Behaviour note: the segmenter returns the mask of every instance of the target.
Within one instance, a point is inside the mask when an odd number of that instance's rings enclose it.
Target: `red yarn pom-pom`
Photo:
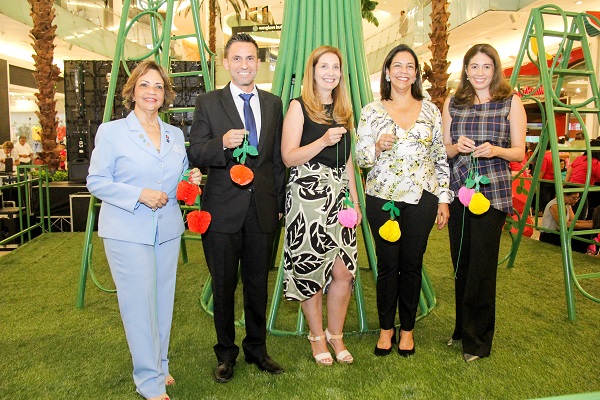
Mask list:
[[[191,212],[187,216],[188,228],[193,232],[202,234],[205,233],[209,226],[211,221],[211,214],[206,211],[200,211],[196,210]]]
[[[199,186],[190,183],[187,181],[183,180],[178,183],[176,194],[176,198],[185,202],[189,207],[195,204],[197,196],[201,193]]]

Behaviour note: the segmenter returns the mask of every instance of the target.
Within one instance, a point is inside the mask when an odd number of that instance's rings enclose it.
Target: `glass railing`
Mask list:
[[[121,13],[116,13],[114,9],[107,7],[104,0],[79,0],[75,1],[69,0],[54,0],[55,5],[68,11],[74,15],[84,19],[96,26],[118,34],[119,25],[121,17]],[[144,46],[153,42],[149,22],[142,19],[132,26],[128,33],[127,40]],[[128,18],[129,23],[140,11],[131,6]],[[66,41],[86,35],[86,31],[74,33],[72,37],[65,37]]]
[[[405,19],[401,18],[390,25],[381,28],[377,33],[365,39],[365,50],[368,62],[369,75],[379,71],[386,55],[393,47],[401,43],[409,45],[419,54],[429,51],[426,46],[430,41],[429,37],[431,20],[431,0],[409,0]],[[449,5],[450,19],[449,17],[450,30],[467,22],[488,11],[518,11],[536,0],[491,0],[487,1],[475,0],[453,0]]]

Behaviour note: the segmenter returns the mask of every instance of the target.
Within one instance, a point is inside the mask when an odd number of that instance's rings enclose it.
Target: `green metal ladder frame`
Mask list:
[[[116,48],[111,71],[111,76],[116,78],[110,80],[103,118],[103,122],[110,121],[113,107],[119,69],[121,63],[129,76],[130,74],[126,61],[140,61],[153,56],[155,61],[169,72],[171,77],[194,76],[201,74],[207,92],[214,89],[214,53],[210,52],[203,37],[199,20],[199,0],[191,0],[190,5],[195,29],[194,33],[186,35],[171,35],[171,23],[174,11],[174,0],[148,0],[146,8],[128,22],[127,20],[130,8],[131,0],[124,0],[119,28]],[[105,288],[98,280],[93,271],[92,260],[93,247],[92,243],[93,229],[96,217],[96,208],[101,206],[101,202],[91,195],[88,211],[76,306],[83,309],[87,276],[89,272],[94,283],[102,291],[113,293],[117,290]],[[170,73],[170,54],[171,42],[188,38],[195,38],[199,47],[201,71],[194,71],[175,73]],[[124,47],[128,33],[135,23],[144,17],[148,17],[152,35],[152,48],[142,56],[125,58]],[[193,112],[194,107],[184,107],[180,108],[172,108],[166,113],[161,114],[162,120],[167,120],[167,113],[176,113]],[[167,6],[166,14],[164,18],[158,11],[163,5]],[[182,237],[182,248],[186,251],[184,237]],[[187,261],[187,251],[184,255]]]
[[[284,7],[284,17],[279,55],[272,88],[273,93],[281,96],[286,112],[290,100],[301,95],[301,84],[307,58],[313,49],[321,45],[330,45],[341,49],[344,61],[344,70],[353,106],[355,125],[357,125],[362,107],[373,100],[367,69],[363,39],[360,0],[286,0]],[[291,331],[276,328],[275,324],[283,295],[283,256],[281,258],[267,322],[267,330],[275,335],[300,335],[306,333],[304,314],[299,306],[295,330]],[[362,171],[355,165],[355,174],[357,189],[363,215],[361,226],[369,263],[375,280],[377,279],[377,265],[372,234],[366,218],[364,187]],[[423,269],[423,281],[419,304],[420,312],[418,318],[422,318],[432,310],[436,303],[435,294],[424,267]],[[369,332],[366,315],[360,272],[360,268],[356,272],[355,293],[359,332]],[[354,134],[351,147],[354,151]]]
[[[586,144],[585,152],[588,159],[586,182],[584,186],[572,184],[564,188],[561,178],[554,181],[558,208],[565,209],[564,193],[581,193],[581,201],[575,212],[575,219],[568,225],[564,213],[559,213],[559,232],[542,228],[535,224],[528,224],[523,216],[515,224],[509,217],[506,230],[518,225],[518,232],[514,235],[511,250],[506,258],[509,268],[513,266],[525,226],[531,226],[544,231],[560,234],[568,319],[576,320],[574,286],[587,298],[600,304],[600,299],[587,292],[581,285],[580,280],[600,277],[600,273],[594,273],[577,275],[575,272],[571,246],[571,238],[590,243],[594,242],[581,236],[599,233],[600,230],[574,230],[575,222],[581,213],[586,198],[589,192],[600,191],[599,186],[590,186],[591,166],[591,150],[600,150],[599,146],[590,148],[588,130],[583,120],[582,114],[593,113],[600,119],[600,106],[599,89],[589,48],[587,36],[597,36],[600,32],[589,23],[592,21],[600,25],[600,20],[591,14],[565,11],[554,5],[547,5],[531,10],[530,15],[510,81],[511,85],[515,87],[525,55],[538,67],[540,78],[537,87],[533,89],[532,94],[540,87],[544,88],[544,104],[538,99],[530,95],[523,95],[524,99],[532,99],[539,105],[542,116],[542,130],[539,143],[532,157],[537,157],[525,207],[525,211],[531,209],[534,188],[539,187],[539,176],[544,152],[549,141],[552,155],[554,176],[560,178],[559,152],[580,152],[581,149],[558,148],[555,113],[573,114],[582,126]],[[566,104],[559,99],[564,78],[572,76],[588,79],[593,95],[581,103]],[[581,70],[569,69],[569,61],[574,45],[578,41],[581,45],[584,57],[585,68]],[[561,39],[556,55],[550,62],[546,62],[546,54],[544,40],[547,36]],[[544,16],[562,18],[564,27],[562,31],[545,30]],[[533,55],[529,44],[535,38],[537,42],[538,53]],[[525,193],[522,169],[514,179],[521,179],[520,190]],[[587,107],[593,103],[594,107]]]

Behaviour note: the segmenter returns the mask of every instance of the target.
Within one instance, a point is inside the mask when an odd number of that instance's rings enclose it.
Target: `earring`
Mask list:
[[[467,76],[466,80],[469,81],[469,78]]]
[[[390,78],[388,74],[387,76],[386,74],[385,79],[387,82],[390,82]]]

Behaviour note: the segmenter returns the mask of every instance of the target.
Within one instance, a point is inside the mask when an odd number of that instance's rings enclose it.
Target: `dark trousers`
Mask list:
[[[422,264],[428,238],[437,215],[438,197],[424,190],[422,196],[418,204],[409,204],[402,202],[396,202],[396,206],[400,209],[400,216],[396,218],[400,225],[401,235],[400,239],[396,242],[391,243],[381,238],[378,231],[383,224],[390,219],[390,213],[381,209],[387,201],[373,196],[367,196],[366,203],[366,211],[376,248],[378,276],[377,281],[377,303],[380,327],[386,330],[394,328],[395,314],[398,307],[401,330],[410,331],[414,328],[422,281]]]
[[[455,339],[462,339],[463,352],[482,357],[489,356],[491,349],[495,325],[496,279],[500,240],[503,227],[507,214],[496,209],[492,208],[482,215],[475,215],[463,206],[456,198],[450,206],[449,232],[451,253],[455,274],[455,291],[456,319],[454,332],[452,336]]]
[[[235,326],[234,297],[238,281],[238,266],[241,273],[241,279],[243,286],[243,295],[246,335],[242,342],[245,355],[251,358],[258,358],[267,354],[266,345],[266,320],[268,269],[270,264],[275,233],[264,233],[260,231],[255,202],[253,195],[247,215],[241,230],[232,234],[209,231],[202,237],[205,256],[212,279],[214,323],[217,336],[217,343],[213,348],[219,361],[235,362],[240,349],[235,343]]]

